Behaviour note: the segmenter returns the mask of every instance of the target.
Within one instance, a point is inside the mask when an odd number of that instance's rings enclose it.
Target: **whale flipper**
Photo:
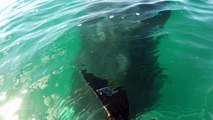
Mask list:
[[[117,87],[113,89],[108,83],[108,80],[102,79],[98,77],[97,77],[91,73],[87,73],[87,70],[81,70],[82,76],[83,74],[84,79],[92,89],[97,96],[101,102],[105,111],[107,116],[107,120],[129,120],[129,105],[126,91],[121,87]]]

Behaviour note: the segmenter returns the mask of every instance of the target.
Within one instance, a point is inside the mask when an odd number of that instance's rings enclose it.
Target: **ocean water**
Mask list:
[[[78,71],[85,65],[88,70],[98,76],[115,81],[126,89],[129,97],[131,120],[213,120],[213,114],[213,33],[213,1],[209,0],[120,0],[113,1],[111,0],[47,0],[40,0],[36,1],[30,0],[9,0],[5,1],[1,0],[0,3],[0,120],[105,120],[104,112],[100,102],[82,78]]]

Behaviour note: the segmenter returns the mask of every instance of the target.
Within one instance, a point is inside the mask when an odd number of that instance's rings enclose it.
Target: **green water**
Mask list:
[[[159,2],[158,0],[152,1],[147,0],[127,1],[123,0],[115,1],[96,1],[76,0],[70,1],[64,0],[60,1],[52,0],[29,1],[23,0],[11,0],[5,1],[1,0],[0,3],[0,120],[104,120],[103,110],[99,102],[96,97],[86,85],[82,78],[75,76],[80,68],[80,63],[88,60],[80,56],[79,52],[84,51],[84,44],[81,40],[93,40],[96,42],[103,42],[103,48],[105,52],[100,52],[98,58],[109,54],[102,54],[108,52],[104,49],[108,45],[112,45],[108,51],[114,53],[119,50],[116,45],[122,45],[120,39],[113,33],[109,32],[113,26],[119,26],[130,33],[132,29],[137,28],[135,24],[140,19],[145,20],[162,10],[169,10],[171,15],[161,29],[155,28],[156,29],[152,34],[153,38],[159,38],[159,44],[155,45],[159,56],[155,62],[159,63],[159,68],[162,68],[162,74],[166,76],[162,85],[159,89],[156,88],[160,95],[158,99],[144,108],[132,108],[138,110],[145,109],[144,113],[133,119],[140,120],[149,120],[154,117],[158,120],[209,120],[213,119],[213,74],[213,37],[212,33],[213,29],[213,3],[211,0],[185,1],[183,0],[171,1],[159,10],[141,11],[138,8],[133,10],[135,13],[131,13],[122,12],[129,7],[132,8],[138,4],[154,4]],[[103,22],[109,27],[98,27],[98,30],[93,28],[97,19],[106,16],[113,19],[111,22]],[[112,66],[105,66],[109,71],[105,77],[110,76],[114,79],[118,79],[117,72],[115,74],[116,65],[112,61]],[[104,37],[103,33],[99,34],[101,39],[93,39],[97,31],[105,31],[106,28],[111,36]],[[143,88],[140,85],[133,87],[131,82],[118,81],[129,89]],[[125,16],[127,19],[124,27],[115,20],[116,16]],[[92,62],[88,62],[88,66],[98,74],[103,74],[92,67],[100,68]],[[125,65],[121,69],[125,69],[126,57],[120,57],[125,59],[121,63]],[[135,15],[145,15],[142,17],[133,17],[136,13],[140,13]],[[110,64],[110,58],[102,61]],[[101,51],[101,47],[98,49],[95,43],[93,47]],[[142,96],[130,96],[136,98],[131,100],[137,99]],[[139,103],[141,101],[129,101]],[[104,40],[110,37],[109,41]],[[145,46],[145,51],[149,47]],[[89,102],[84,99],[90,100]]]

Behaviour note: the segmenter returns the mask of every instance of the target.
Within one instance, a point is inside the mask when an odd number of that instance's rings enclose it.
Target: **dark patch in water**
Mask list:
[[[83,23],[80,29],[81,33],[81,49],[76,60],[77,65],[85,64],[88,70],[100,77],[111,80],[115,80],[127,90],[130,104],[130,113],[132,117],[144,112],[146,108],[150,108],[160,97],[159,91],[162,86],[164,77],[165,77],[162,73],[162,69],[159,67],[157,51],[157,47],[159,42],[160,36],[153,36],[153,33],[163,28],[164,25],[170,15],[170,11],[164,10],[160,11],[168,3],[162,2],[153,5],[149,4],[140,4],[123,11],[115,13],[89,20]],[[88,101],[94,100],[89,94],[85,94],[81,96],[81,98],[76,104],[75,109],[76,113],[79,113],[83,107],[89,105]],[[85,83],[80,75],[77,69],[73,74],[73,81],[72,85],[75,90],[80,88],[85,85]],[[95,110],[99,107],[94,107]],[[74,96],[78,96],[75,93]],[[94,103],[90,105],[95,105]]]

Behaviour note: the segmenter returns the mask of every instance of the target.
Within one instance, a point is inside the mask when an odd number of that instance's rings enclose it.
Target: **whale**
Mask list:
[[[128,96],[130,113],[130,117],[133,118],[148,111],[160,98],[160,90],[162,87],[166,77],[163,73],[163,69],[158,61],[159,53],[158,47],[160,40],[165,34],[158,34],[163,28],[171,14],[172,11],[165,9],[169,2],[161,1],[163,2],[149,3],[138,2],[134,4],[129,2],[119,3],[101,2],[87,7],[84,14],[88,16],[95,11],[106,11],[111,9],[115,9],[115,11],[111,11],[107,13],[100,14],[99,16],[94,16],[85,20],[82,20],[77,26],[80,32],[80,48],[73,64],[77,66],[74,70],[72,74],[71,84],[73,89],[71,93],[75,99],[74,108],[76,116],[85,113],[85,111],[96,111],[93,109],[98,109],[101,105],[92,93],[89,87],[86,87],[87,84],[79,73],[80,67],[82,64],[89,71],[99,77],[110,80],[115,81],[118,85],[123,87],[126,91]],[[100,116],[104,114],[100,112]]]

